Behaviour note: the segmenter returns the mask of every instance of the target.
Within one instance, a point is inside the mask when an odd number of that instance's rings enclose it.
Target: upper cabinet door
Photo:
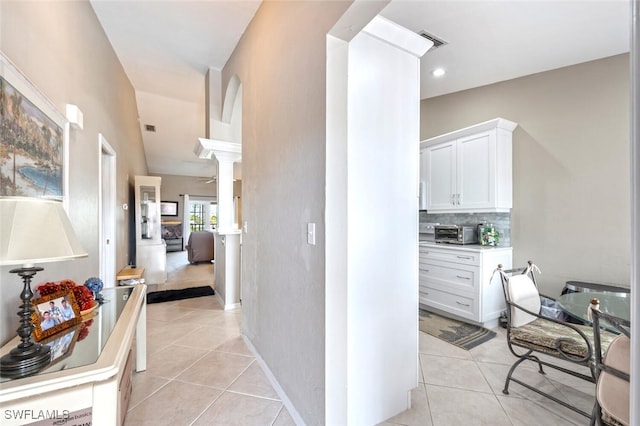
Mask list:
[[[495,148],[495,132],[489,131],[457,140],[457,193],[456,197],[458,209],[487,209],[495,207]]]
[[[440,144],[426,148],[426,157],[427,207],[427,211],[435,209],[450,209],[455,208],[456,199],[454,195],[456,191],[456,141],[449,142]]]
[[[509,212],[512,206],[512,132],[518,124],[501,118],[492,120],[423,141],[420,146],[426,151],[426,160],[424,176],[427,183],[427,211],[440,213]]]

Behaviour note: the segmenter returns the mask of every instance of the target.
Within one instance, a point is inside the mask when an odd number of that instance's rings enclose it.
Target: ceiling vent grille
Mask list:
[[[153,125],[146,124],[145,126],[145,130],[149,132],[156,132],[155,126]]]
[[[434,43],[433,47],[430,51],[434,50],[442,46],[447,44],[448,43],[427,32],[423,30],[417,34],[433,42]]]

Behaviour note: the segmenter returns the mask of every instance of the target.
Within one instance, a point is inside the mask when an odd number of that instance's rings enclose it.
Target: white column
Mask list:
[[[240,307],[240,231],[234,222],[234,201],[233,197],[234,163],[241,161],[241,144],[233,142],[200,138],[194,152],[199,158],[216,159],[218,163],[217,188],[218,218],[218,228],[215,234],[215,257],[216,265],[214,269],[214,278],[217,296],[221,301],[225,310]]]
[[[214,155],[218,162],[217,189],[218,211],[218,232],[225,232],[237,229],[234,219],[234,211],[233,188],[234,174],[233,176],[234,163],[240,159],[240,154],[231,154],[224,152],[214,151]]]
[[[325,424],[377,424],[411,407],[410,391],[418,385],[418,242],[419,84],[420,57],[432,44],[420,36],[383,18],[376,17],[349,42],[331,38],[328,44],[327,61],[327,122],[325,268],[326,283],[325,298],[325,356]],[[383,198],[394,202],[379,203]]]

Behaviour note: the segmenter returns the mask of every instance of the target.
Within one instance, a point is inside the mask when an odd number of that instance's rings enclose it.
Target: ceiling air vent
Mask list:
[[[149,132],[155,132],[156,130],[154,125],[152,125],[146,124],[145,126],[145,130]]]
[[[423,30],[417,34],[433,42],[434,44],[432,49],[429,50],[433,50],[439,47],[447,44],[448,43],[430,34]]]

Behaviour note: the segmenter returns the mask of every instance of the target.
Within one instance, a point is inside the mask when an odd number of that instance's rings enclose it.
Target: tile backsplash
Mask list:
[[[511,234],[510,236],[511,226],[510,213],[444,213],[440,214],[436,213],[429,213],[425,211],[419,211],[419,219],[420,223],[433,222],[444,224],[448,224],[476,226],[480,223],[492,223],[499,234],[499,246],[511,246]]]

